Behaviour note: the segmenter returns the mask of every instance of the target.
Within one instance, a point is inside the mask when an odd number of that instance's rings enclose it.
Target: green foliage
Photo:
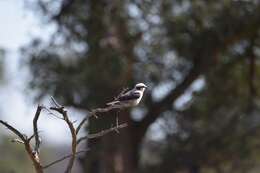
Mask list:
[[[2,83],[4,78],[4,65],[5,55],[5,51],[4,50],[0,48],[0,83]]]
[[[26,154],[23,146],[15,143],[11,143],[10,139],[6,137],[1,136],[0,147],[0,151],[1,155],[0,160],[0,167],[1,173],[33,173],[34,171],[31,163],[28,156]]]

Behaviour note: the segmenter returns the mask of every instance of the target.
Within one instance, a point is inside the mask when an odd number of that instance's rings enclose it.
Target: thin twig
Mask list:
[[[123,124],[118,125],[114,127],[108,128],[110,129],[103,130],[97,133],[90,134],[86,136],[82,137],[77,140],[77,145],[84,140],[97,138],[103,136],[108,133],[113,132],[113,131],[118,132],[118,130],[123,128],[127,127],[127,123],[123,123]]]
[[[1,120],[0,121],[1,125],[2,124],[16,135],[24,142],[26,141],[26,139],[25,135],[24,135],[15,128],[7,123],[8,122],[5,122]]]
[[[97,117],[97,113],[101,113],[108,112],[114,109],[120,109],[123,107],[119,105],[109,105],[109,106],[102,108],[97,108],[90,111],[89,114],[90,114],[89,117],[93,116]]]
[[[17,139],[13,139],[10,141],[14,143],[25,144],[23,143],[25,142],[20,139],[15,138]]]
[[[87,117],[86,117],[83,119],[82,120],[76,129],[76,134],[78,134],[81,128],[87,120]]]
[[[100,137],[110,132],[123,128],[127,127],[127,123],[122,123],[124,124],[121,124],[117,126],[104,130],[101,131],[101,132],[93,134],[89,134],[88,137],[90,139],[91,139],[95,138]]]
[[[54,99],[55,98],[51,96],[51,99],[55,106],[55,107],[60,108],[64,108],[64,106],[62,106]]]
[[[43,169],[46,169],[54,165],[55,164],[56,164],[62,161],[71,157],[72,157],[72,154],[68,154],[70,155],[67,155],[50,163],[44,166],[43,165]],[[89,150],[82,150],[75,153],[77,155],[84,152],[87,152]]]
[[[29,143],[35,136],[35,134],[31,135],[28,139]]]
[[[56,118],[63,120],[64,119],[55,114],[49,109],[47,107],[43,107],[43,109],[47,111],[48,113],[49,114],[55,117]]]

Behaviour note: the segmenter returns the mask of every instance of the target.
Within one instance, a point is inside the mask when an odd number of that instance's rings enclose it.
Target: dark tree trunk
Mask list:
[[[139,154],[138,154],[141,141],[139,136],[138,131],[134,123],[130,118],[130,115],[128,111],[123,111],[119,113],[119,118],[121,123],[127,122],[129,126],[121,130],[119,134],[115,133],[110,134],[106,135],[95,141],[89,141],[89,147],[91,151],[86,156],[85,168],[86,172],[95,173],[136,173],[138,169]]]
[[[200,166],[196,164],[193,164],[189,165],[189,173],[200,173]]]
[[[138,132],[133,122],[130,118],[129,113],[123,115],[123,121],[124,121],[128,122],[129,126],[129,127],[122,130],[122,132],[119,137],[119,142],[120,142],[118,147],[122,160],[122,169],[117,173],[133,173],[137,172],[138,166],[139,156],[138,151],[139,153],[139,148],[141,141],[139,137],[138,136]]]

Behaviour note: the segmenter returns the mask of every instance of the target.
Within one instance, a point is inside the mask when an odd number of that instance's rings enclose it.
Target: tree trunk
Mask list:
[[[141,141],[136,127],[133,122],[130,118],[130,113],[127,111],[123,111],[119,113],[120,123],[125,123],[126,121],[129,125],[125,128],[121,129],[119,134],[115,133],[109,134],[104,136],[100,139],[96,141],[89,141],[89,146],[91,151],[86,156],[87,164],[86,168],[86,172],[95,173],[136,173],[138,169],[139,154],[138,154]]]
[[[189,173],[200,173],[200,166],[196,164],[193,164],[189,165],[189,166],[188,170],[189,168]]]

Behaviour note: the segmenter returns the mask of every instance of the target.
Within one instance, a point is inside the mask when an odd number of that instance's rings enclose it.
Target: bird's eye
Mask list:
[[[138,90],[141,90],[143,88],[139,86],[135,88]]]

